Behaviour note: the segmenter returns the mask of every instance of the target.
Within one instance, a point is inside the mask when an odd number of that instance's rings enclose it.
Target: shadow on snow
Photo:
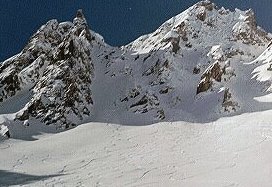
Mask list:
[[[59,175],[49,175],[39,176],[31,175],[20,173],[13,172],[2,170],[0,170],[0,186],[4,186],[19,185],[25,185],[38,181],[45,180],[51,178],[61,176]]]

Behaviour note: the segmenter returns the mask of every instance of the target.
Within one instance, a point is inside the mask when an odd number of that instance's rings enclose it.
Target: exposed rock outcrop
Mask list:
[[[94,38],[91,34],[83,14],[81,10],[79,10],[73,22],[58,23],[56,20],[51,20],[39,29],[37,33],[33,35],[28,44],[21,53],[10,60],[5,61],[1,67],[0,78],[1,76],[1,101],[14,95],[21,90],[31,89],[33,93],[31,100],[25,106],[17,115],[17,120],[26,120],[33,117],[40,119],[47,124],[57,124],[58,127],[65,128],[79,124],[84,117],[91,115],[93,101],[91,89],[92,79],[94,72],[91,56],[91,43]]]

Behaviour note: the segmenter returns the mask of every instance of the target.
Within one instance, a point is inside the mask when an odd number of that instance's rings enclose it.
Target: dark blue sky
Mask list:
[[[43,24],[49,20],[55,18],[61,21],[73,20],[76,10],[82,8],[92,30],[94,30],[104,36],[106,42],[112,45],[123,45],[135,39],[141,35],[153,31],[169,18],[181,12],[199,0],[0,0],[0,61],[1,61],[19,52],[25,45],[32,34]],[[217,5],[232,9],[236,7],[243,9],[253,8],[257,16],[258,23],[268,31],[272,31],[272,23],[270,23],[271,18],[272,0],[213,0]]]

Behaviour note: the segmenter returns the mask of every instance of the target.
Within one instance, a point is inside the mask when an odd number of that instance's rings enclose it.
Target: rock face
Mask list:
[[[217,45],[212,47],[210,52],[206,55],[210,57],[211,61],[214,61],[214,63],[209,66],[202,75],[201,78],[201,80],[197,88],[197,94],[202,93],[200,92],[205,92],[211,88],[213,84],[214,81],[221,82],[223,74],[226,74],[226,66],[224,62],[226,59],[226,58],[222,49],[220,45]]]
[[[224,111],[228,112],[235,111],[239,106],[237,102],[233,101],[232,100],[232,96],[229,90],[229,88],[225,88],[225,84],[224,86],[222,82],[229,82],[232,77],[236,76],[233,69],[230,66],[230,62],[228,58],[228,57],[231,58],[232,56],[228,54],[232,54],[234,53],[227,52],[227,53],[223,51],[222,47],[219,45],[217,45],[212,47],[210,51],[207,55],[209,57],[211,61],[215,62],[207,68],[202,75],[200,83],[198,85],[197,90],[197,94],[199,94],[203,92],[207,92],[209,90],[217,90],[218,84],[223,87],[225,91],[224,92],[223,100],[222,105],[224,109]],[[237,55],[237,52],[236,54],[233,55]]]
[[[223,73],[223,71],[221,67],[217,61],[216,63],[212,64],[203,74],[201,78],[201,80],[197,88],[197,94],[204,92],[208,90],[212,87],[212,84],[213,80],[219,82],[221,82]]]
[[[31,95],[27,100],[25,105],[16,112],[16,120],[22,121],[35,118],[48,125],[53,124],[60,128],[68,128],[86,121],[96,121],[126,124],[141,124],[152,123],[163,120],[194,120],[209,119],[240,110],[247,111],[246,107],[247,103],[252,101],[254,88],[259,85],[250,80],[253,66],[244,64],[252,61],[262,53],[270,42],[270,35],[257,26],[253,12],[240,10],[230,11],[223,8],[218,8],[213,2],[205,0],[196,4],[162,24],[155,32],[142,36],[128,45],[120,47],[113,47],[106,44],[102,37],[90,30],[82,11],[78,11],[73,22],[66,22],[60,23],[56,20],[49,21],[35,33],[21,53],[3,62],[0,67],[0,101],[5,107],[9,101],[27,92]],[[242,93],[240,87],[252,90]],[[268,71],[270,62],[262,70]]]
[[[1,79],[2,101],[14,95],[18,92],[24,90],[31,89],[33,93],[32,97],[26,105],[17,115],[17,119],[22,120],[26,120],[32,117],[38,118],[47,124],[56,124],[60,127],[68,127],[79,123],[84,117],[91,115],[93,101],[91,89],[92,79],[94,72],[91,56],[91,49],[93,37],[91,34],[84,16],[79,10],[73,22],[58,23],[55,19],[48,22],[43,26],[39,30],[30,40],[28,44],[20,54],[4,62],[1,67]]]

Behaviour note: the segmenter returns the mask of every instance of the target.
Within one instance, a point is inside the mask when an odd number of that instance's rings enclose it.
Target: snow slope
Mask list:
[[[20,186],[148,186],[205,186],[209,187],[238,186],[270,186],[272,181],[271,175],[272,171],[271,163],[272,141],[271,110],[263,112],[244,114],[240,116],[223,118],[213,123],[203,124],[182,122],[168,123],[160,123],[148,126],[125,126],[112,124],[90,123],[82,125],[74,129],[54,135],[50,134],[41,136],[37,141],[8,140],[0,144],[1,153],[0,158],[0,175],[6,177],[0,177],[1,186],[14,186],[21,184]]]

